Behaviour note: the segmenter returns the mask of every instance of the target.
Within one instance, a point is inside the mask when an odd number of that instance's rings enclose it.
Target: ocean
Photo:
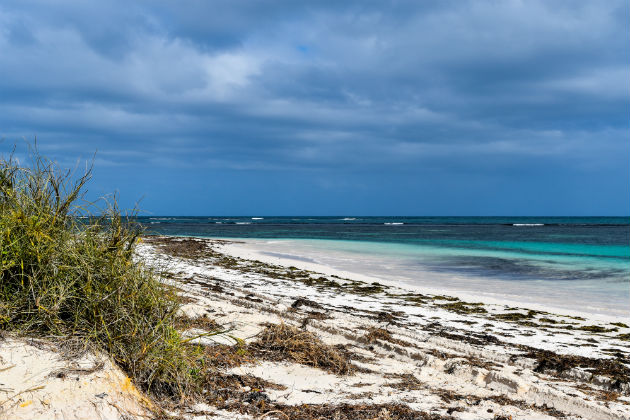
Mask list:
[[[245,239],[264,253],[291,259],[314,262],[335,268],[446,292],[471,294],[595,313],[630,317],[630,219],[623,217],[366,217],[350,216],[328,217],[188,217],[156,216],[138,218],[150,234]]]

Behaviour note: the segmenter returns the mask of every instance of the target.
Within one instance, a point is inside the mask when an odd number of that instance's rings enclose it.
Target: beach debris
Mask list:
[[[315,308],[321,308],[322,306],[316,302],[313,301],[305,298],[301,297],[297,299],[291,304],[291,308],[296,309],[302,306],[307,306]]]
[[[537,363],[533,370],[539,373],[553,373],[560,375],[575,368],[581,368],[593,375],[599,375],[610,379],[610,390],[614,391],[618,391],[625,395],[630,395],[630,368],[619,361],[614,359],[592,358],[574,355],[564,355],[549,351],[530,348],[525,357],[536,359]]]
[[[165,252],[170,255],[183,258],[197,258],[205,255],[207,250],[207,246],[205,242],[192,238],[179,238],[175,240],[170,239],[164,240],[158,237],[151,237],[150,242],[156,244]]]
[[[383,328],[370,327],[368,331],[360,340],[365,342],[369,344],[373,344],[381,342],[387,342],[405,347],[411,346],[410,344],[402,340],[394,338],[390,332]]]
[[[343,375],[352,373],[354,369],[347,355],[343,354],[333,347],[322,342],[315,334],[284,323],[268,325],[259,335],[257,341],[248,346],[255,355],[268,360],[291,360],[306,365],[323,369],[332,373]]]
[[[470,418],[534,418],[544,415],[560,418],[626,418],[630,401],[624,369],[630,362],[624,352],[621,339],[628,331],[621,324],[552,313],[489,303],[468,302],[450,296],[412,293],[392,287],[222,254],[211,239],[202,259],[171,259],[178,267],[187,293],[199,297],[199,303],[192,303],[185,313],[203,313],[204,307],[213,308],[217,321],[234,327],[232,334],[246,338],[235,345],[205,343],[207,369],[203,394],[207,402],[218,410],[259,419],[313,420],[318,419],[392,420]],[[323,363],[326,359],[317,347],[322,344],[349,363],[352,375],[340,374]],[[249,296],[262,297],[269,305],[252,305]],[[222,290],[215,293],[207,286],[221,284]],[[315,348],[308,343],[311,336],[315,338]],[[195,266],[194,273],[185,266]]]

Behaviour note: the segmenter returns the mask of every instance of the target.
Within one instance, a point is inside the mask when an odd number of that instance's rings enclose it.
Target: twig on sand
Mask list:
[[[4,368],[0,368],[0,372],[3,372],[12,368],[16,366],[17,365],[12,365]]]
[[[213,336],[223,334],[229,332],[229,330],[225,330],[227,331],[218,331],[202,333],[186,339],[182,341],[182,343],[186,343],[202,337],[209,336]]]
[[[48,374],[49,377],[64,378],[70,374],[75,374],[79,375],[84,374],[90,374],[96,372],[104,367],[104,362],[97,362],[93,367],[89,368],[80,368],[76,367],[59,369],[52,372]]]
[[[257,420],[261,420],[267,417],[272,414],[282,414],[286,419],[290,419],[290,417],[285,413],[279,410],[273,410],[275,411],[270,411],[263,414],[257,418]]]
[[[0,406],[2,406],[6,403],[18,396],[24,393],[33,391],[45,388],[45,385],[39,385],[41,386],[34,387],[20,391],[16,393],[12,396],[8,398],[1,402],[0,401]]]

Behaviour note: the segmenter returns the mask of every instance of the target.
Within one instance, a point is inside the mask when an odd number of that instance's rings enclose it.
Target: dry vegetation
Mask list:
[[[270,325],[265,328],[259,336],[257,341],[250,345],[251,350],[262,359],[271,360],[290,360],[302,364],[323,369],[336,374],[349,374],[354,370],[346,353],[339,351],[333,347],[322,342],[315,334],[283,323]]]

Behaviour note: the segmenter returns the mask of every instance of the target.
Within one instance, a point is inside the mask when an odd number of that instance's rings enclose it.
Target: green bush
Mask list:
[[[178,304],[173,290],[159,282],[156,275],[132,256],[141,231],[131,218],[123,217],[114,204],[96,216],[85,216],[88,210],[82,205],[85,186],[90,177],[90,170],[78,178],[69,172],[61,172],[56,164],[42,157],[34,149],[29,166],[20,166],[13,157],[0,159],[0,329],[15,331],[19,333],[80,339],[86,344],[104,350],[144,389],[158,395],[181,396],[194,382],[190,361],[194,356],[190,347],[185,344],[174,326]]]

